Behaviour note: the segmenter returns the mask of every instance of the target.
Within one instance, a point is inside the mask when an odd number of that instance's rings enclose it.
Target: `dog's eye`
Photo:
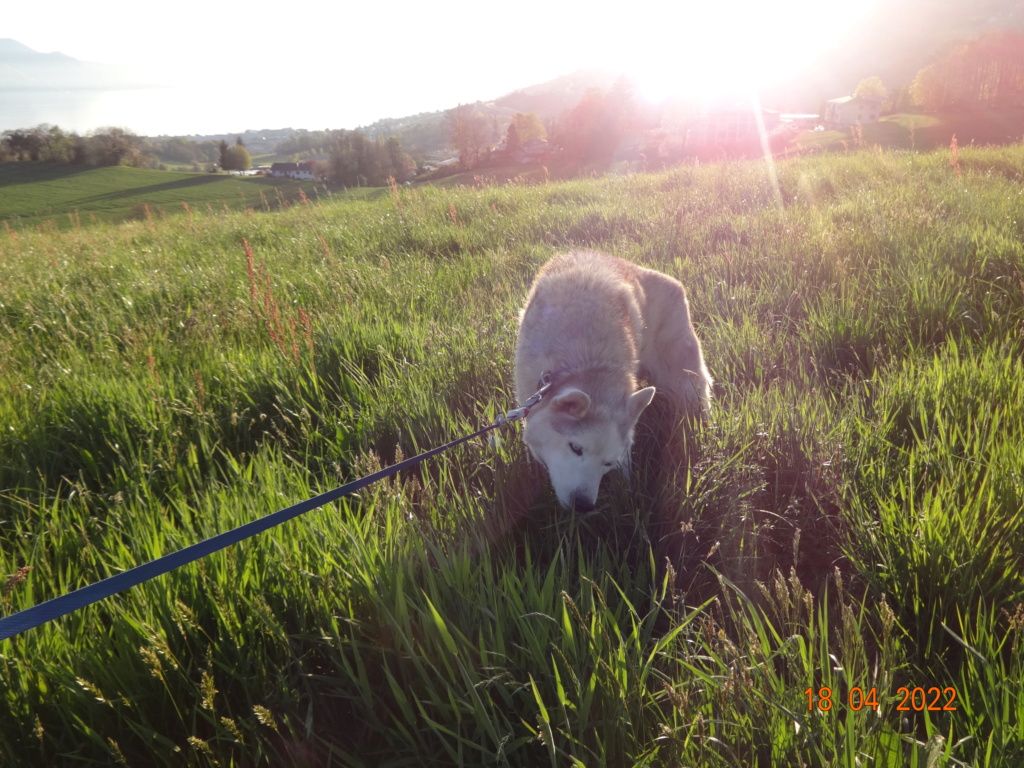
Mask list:
[[[604,466],[607,468],[611,468],[615,466],[616,466],[616,462],[604,462]]]
[[[570,441],[569,446],[573,453],[578,456],[583,456],[583,448],[580,446]]]

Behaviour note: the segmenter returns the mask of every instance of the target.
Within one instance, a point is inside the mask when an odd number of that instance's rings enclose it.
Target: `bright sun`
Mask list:
[[[853,10],[849,4],[829,4],[814,0],[778,0],[772,3],[753,0],[697,4],[681,3],[660,9],[658,22],[645,25],[644,33],[616,48],[614,66],[628,73],[644,96],[656,101],[671,96],[710,98],[747,95],[791,75],[836,44],[858,15],[864,15],[878,0],[863,1]]]

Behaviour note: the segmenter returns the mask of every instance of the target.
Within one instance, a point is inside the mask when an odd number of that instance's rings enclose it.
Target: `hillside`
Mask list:
[[[196,208],[192,216],[0,233],[0,618],[226,532],[477,429],[512,407],[516,318],[537,270],[557,251],[599,248],[680,279],[716,386],[710,420],[692,434],[658,397],[639,421],[629,478],[609,473],[594,511],[576,515],[558,506],[543,467],[528,457],[515,424],[496,441],[475,438],[387,480],[90,606],[0,641],[0,768],[82,765],[181,766],[396,766],[810,768],[1017,768],[1024,764],[1024,409],[1024,219],[1021,215],[1024,145],[927,153],[866,151],[757,162],[680,167],[663,173],[459,188],[397,187],[366,201],[325,198],[263,214]]]
[[[862,79],[879,75],[887,87],[904,89],[910,85],[917,72],[956,45],[992,29],[1024,29],[1024,6],[1017,0],[981,0],[975,3],[956,0],[894,0],[875,4],[870,12],[859,24],[851,26],[835,49],[813,62],[786,83],[782,83],[762,95],[765,105],[793,112],[817,112],[824,100],[850,94]]]
[[[577,104],[591,88],[607,88],[614,82],[616,75],[603,71],[579,71],[515,91],[490,101],[473,103],[474,111],[492,119],[503,129],[515,112],[534,112],[546,122],[550,122]],[[419,156],[430,154],[446,148],[445,121],[447,109],[400,118],[383,119],[357,129],[370,136],[398,136],[409,153]],[[500,131],[493,139],[496,144],[501,137]]]
[[[118,222],[130,219],[182,214],[189,210],[269,210],[301,199],[303,195],[314,200],[322,189],[316,183],[266,177],[242,177],[139,169],[120,166],[94,168],[46,163],[0,163],[0,222],[16,229],[46,224],[62,229],[100,222]]]

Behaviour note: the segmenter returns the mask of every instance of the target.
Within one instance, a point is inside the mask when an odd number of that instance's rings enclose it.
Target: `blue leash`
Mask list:
[[[497,418],[495,422],[473,433],[326,492],[180,550],[135,567],[87,586],[0,619],[0,641],[7,639],[199,559],[357,491],[375,482],[414,466],[427,459],[511,422],[524,418],[532,407],[539,403],[550,384],[546,384],[521,407]]]

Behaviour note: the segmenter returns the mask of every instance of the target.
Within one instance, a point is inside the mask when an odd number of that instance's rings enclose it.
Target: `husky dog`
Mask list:
[[[691,321],[684,288],[675,278],[594,251],[575,251],[554,257],[537,275],[520,318],[515,355],[516,400],[522,403],[547,382],[551,384],[540,404],[530,411],[522,437],[532,455],[546,467],[559,503],[583,512],[594,508],[602,476],[617,467],[627,474],[635,424],[643,410],[650,404],[656,388],[669,397],[680,411],[701,419],[709,409],[711,382]],[[653,385],[638,390],[637,375],[642,375]]]

